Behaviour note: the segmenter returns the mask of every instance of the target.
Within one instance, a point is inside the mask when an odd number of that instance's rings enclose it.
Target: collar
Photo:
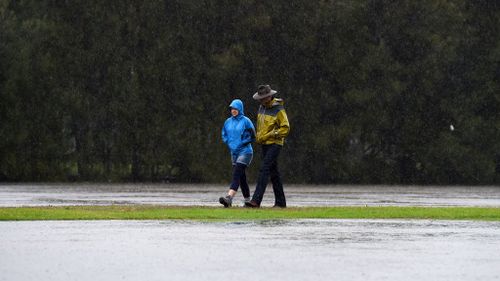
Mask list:
[[[264,107],[269,108],[271,108],[273,105],[275,101],[275,98],[272,99],[268,102],[264,104]]]

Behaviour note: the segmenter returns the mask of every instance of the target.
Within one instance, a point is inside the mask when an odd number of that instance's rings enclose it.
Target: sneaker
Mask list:
[[[229,196],[225,196],[227,197],[220,197],[219,199],[219,203],[223,205],[224,205],[225,208],[231,207],[232,205],[232,198]]]
[[[260,208],[260,203],[259,205],[256,201],[250,200],[249,202],[245,202],[245,207],[254,208]]]
[[[275,205],[271,208],[286,208],[286,205]]]

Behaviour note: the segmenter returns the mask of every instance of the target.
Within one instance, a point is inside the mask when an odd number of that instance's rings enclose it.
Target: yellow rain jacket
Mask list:
[[[289,122],[283,104],[284,103],[282,99],[274,98],[268,103],[264,105],[260,105],[257,118],[257,123],[256,142],[260,144],[266,145],[273,144],[283,145],[285,137],[289,134]]]

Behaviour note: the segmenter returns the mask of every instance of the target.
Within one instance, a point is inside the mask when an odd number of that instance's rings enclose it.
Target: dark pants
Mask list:
[[[263,161],[260,168],[258,180],[255,192],[254,192],[252,200],[260,205],[264,195],[269,178],[270,177],[272,184],[275,197],[275,205],[277,206],[286,207],[286,201],[282,183],[278,169],[278,164],[277,162],[282,146],[274,144],[270,145],[262,145],[262,155]]]
[[[241,185],[241,190],[243,195],[245,198],[250,197],[250,193],[249,188],[246,177],[245,168],[246,170],[246,165],[240,163],[236,163],[233,167],[233,176],[230,188],[236,192]]]

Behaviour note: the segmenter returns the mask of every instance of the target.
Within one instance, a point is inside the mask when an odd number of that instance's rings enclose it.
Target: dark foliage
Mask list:
[[[314,1],[310,0],[274,1],[240,0],[97,1],[0,0],[0,181],[141,181],[222,182],[229,179],[231,169],[227,148],[221,143],[220,130],[232,99],[241,98],[245,103],[247,115],[254,120],[258,104],[250,98],[258,84],[270,83],[284,100],[291,124],[291,132],[279,163],[286,182],[330,183],[479,184],[494,184],[500,181],[500,8],[498,1],[434,0],[411,1],[351,0]],[[248,175],[255,179],[259,163],[259,150],[256,145],[256,156]]]

